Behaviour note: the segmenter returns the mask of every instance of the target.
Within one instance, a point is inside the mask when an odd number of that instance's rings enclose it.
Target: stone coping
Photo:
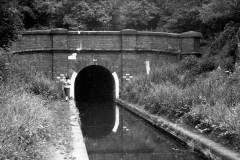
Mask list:
[[[55,48],[55,49],[48,48],[45,48],[41,49],[27,49],[25,50],[11,51],[11,54],[26,54],[33,53],[31,54],[38,53],[47,53],[51,52],[58,53],[77,53],[82,54],[91,52],[95,52],[100,54],[103,53],[119,53],[124,52],[122,53],[129,52],[139,54],[145,54],[146,52],[149,54],[160,54],[177,55],[185,56],[190,55],[199,55],[200,57],[201,53],[199,52],[181,52],[181,53],[177,51],[167,50],[157,50],[139,49],[134,50],[132,49],[108,49],[110,50],[102,49],[80,49],[82,50],[76,49],[59,49]]]
[[[201,153],[207,157],[208,158],[214,160],[240,160],[240,154],[226,148],[220,144],[217,143],[207,138],[200,134],[193,133],[186,129],[159,116],[152,115],[146,112],[145,110],[141,109],[135,105],[129,103],[120,99],[117,99],[116,102],[121,106],[127,109],[141,117],[155,126],[160,128],[167,132],[169,134],[173,136],[177,139],[186,144],[191,148]]]
[[[147,36],[151,36],[170,37],[189,38],[202,38],[202,34],[199,32],[192,31],[181,33],[176,33],[158,32],[142,31],[138,31],[131,29],[126,29],[119,31],[70,31],[66,29],[58,28],[54,29],[42,30],[22,31],[22,35],[95,35],[93,36],[100,35],[126,35]]]

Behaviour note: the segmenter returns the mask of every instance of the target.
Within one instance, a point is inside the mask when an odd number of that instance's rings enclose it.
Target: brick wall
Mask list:
[[[188,55],[199,55],[199,46],[201,34],[197,32],[188,32],[181,34],[158,32],[145,32],[128,29],[120,31],[69,31],[65,29],[55,29],[53,30],[40,30],[23,32],[21,37],[12,46],[11,51],[16,54],[19,60],[26,64],[27,63],[45,73],[50,77],[55,78],[61,74],[67,74],[70,68],[78,71],[87,66],[92,64],[96,64],[104,66],[113,72],[114,70],[121,76],[127,74],[134,75],[145,72],[145,62],[150,61],[152,68],[156,67],[165,62],[176,62],[181,56]],[[77,53],[77,60],[68,60],[68,56],[74,53]]]
[[[45,30],[27,31],[22,33],[22,37],[15,43],[13,44],[12,51],[15,52],[25,52],[33,50],[47,50],[45,49],[66,50],[70,49],[73,50],[100,50],[104,51],[115,50],[124,50],[145,51],[145,50],[173,52],[181,52],[181,54],[196,54],[199,50],[199,46],[201,34],[197,32],[188,32],[181,34],[158,32],[143,32],[134,30],[110,31],[70,31],[63,29],[57,29],[53,30]]]

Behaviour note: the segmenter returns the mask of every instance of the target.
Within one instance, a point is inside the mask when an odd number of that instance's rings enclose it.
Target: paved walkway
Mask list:
[[[84,139],[82,135],[82,133],[79,122],[79,113],[76,107],[75,106],[74,101],[70,101],[69,103],[70,107],[71,117],[70,117],[72,128],[72,136],[73,148],[72,155],[73,159],[78,160],[89,160],[86,148],[84,141]]]

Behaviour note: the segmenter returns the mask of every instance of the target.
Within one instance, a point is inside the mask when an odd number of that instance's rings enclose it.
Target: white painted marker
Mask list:
[[[75,80],[77,76],[77,73],[74,71],[71,77],[71,81],[70,92],[70,98],[71,96],[74,100],[74,92]]]
[[[150,66],[150,61],[148,59],[146,62],[145,60],[146,72],[148,76],[150,73],[150,69],[151,71]]]
[[[116,107],[115,116],[115,123],[113,129],[112,130],[115,134],[117,132],[119,125],[119,109],[120,108]]]
[[[71,54],[69,57],[68,55],[68,60],[76,60],[77,58],[77,53],[75,53]]]
[[[120,88],[119,84],[119,80],[118,76],[116,72],[114,72],[112,73],[115,83],[115,98],[118,99],[119,97],[119,88]]]

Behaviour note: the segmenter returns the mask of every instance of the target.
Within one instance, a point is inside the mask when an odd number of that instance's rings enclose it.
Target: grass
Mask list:
[[[1,138],[0,157],[4,159],[14,159],[18,158],[27,159],[43,159],[38,153],[37,145],[39,141],[43,141],[46,136],[47,131],[51,125],[52,118],[51,117],[51,112],[44,106],[44,102],[41,98],[32,95],[28,93],[20,93],[18,94],[14,94],[8,97],[4,104],[1,105],[0,114],[1,120],[0,118]]]
[[[55,83],[42,74],[33,69],[28,66],[20,66],[11,61],[8,69],[5,65],[5,60],[1,58],[0,73],[0,146],[0,159],[12,159],[37,160],[48,159],[51,154],[49,150],[49,146],[56,146],[65,143],[66,146],[70,146],[68,141],[70,132],[68,127],[69,123],[69,115],[66,106],[60,103],[59,101],[61,97],[61,88]]]
[[[122,98],[132,103],[143,105],[145,109],[151,113],[163,116],[173,121],[179,122],[181,121],[197,129],[201,132],[210,135],[214,135],[218,139],[224,139],[225,144],[227,140],[229,145],[240,152],[239,144],[235,141],[238,145],[232,145],[232,141],[236,140],[240,143],[240,67],[237,68],[234,73],[226,74],[224,70],[214,68],[212,63],[209,65],[206,61],[193,59],[189,59],[187,63],[186,60],[178,64],[166,64],[155,70],[148,76],[141,75],[137,77],[131,82],[127,83],[123,88],[122,93]],[[209,71],[211,67],[213,70]]]

